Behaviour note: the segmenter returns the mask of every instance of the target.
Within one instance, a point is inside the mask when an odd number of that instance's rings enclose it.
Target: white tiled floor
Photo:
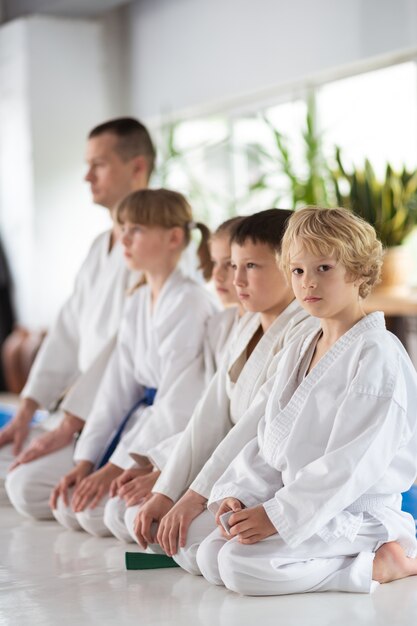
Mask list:
[[[310,594],[281,597],[254,598],[240,597],[221,588],[209,586],[202,578],[193,577],[177,569],[145,571],[124,571],[124,554],[126,547],[115,540],[94,538],[82,533],[75,533],[63,530],[54,522],[33,522],[19,517],[10,507],[0,507],[0,626],[98,625],[103,626],[108,624],[146,626],[173,624],[184,626],[334,626],[410,626],[417,623],[417,577],[381,586],[371,595],[335,593]]]

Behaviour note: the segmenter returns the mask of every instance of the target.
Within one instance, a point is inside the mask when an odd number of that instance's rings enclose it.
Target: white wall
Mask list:
[[[138,1],[132,3],[130,10],[130,55],[132,60],[130,81],[132,109],[139,116],[150,118],[166,113],[218,102],[299,79],[375,56],[409,48],[417,44],[417,3],[413,0],[177,0]]]
[[[63,301],[70,294],[75,274],[96,234],[107,228],[109,221],[106,210],[92,205],[87,185],[83,182],[85,139],[90,128],[117,113],[111,105],[108,94],[102,26],[99,22],[38,17],[32,17],[11,22],[0,28],[0,225],[16,288],[16,303],[20,321],[33,327],[50,325]]]
[[[0,227],[15,279],[19,320],[32,326],[49,325],[71,288],[75,274],[93,238],[107,223],[105,212],[91,203],[87,186],[83,183],[85,135],[92,126],[110,117],[131,113],[151,122],[162,114],[200,108],[212,103],[217,106],[245,94],[252,94],[380,55],[394,53],[417,45],[417,1],[411,0],[136,0],[126,9],[111,12],[99,20],[73,20],[43,17],[25,18],[0,26]]]
[[[0,233],[15,282],[19,286],[16,290],[16,304],[19,311],[28,310],[33,299],[32,284],[34,275],[32,261],[34,256],[32,232],[34,228],[33,195],[32,139],[30,131],[30,109],[28,99],[29,67],[26,43],[27,37],[25,25],[21,23],[0,30]],[[24,282],[25,288],[19,288]]]

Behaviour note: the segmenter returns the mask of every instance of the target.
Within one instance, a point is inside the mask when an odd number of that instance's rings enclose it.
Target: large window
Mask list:
[[[417,168],[417,63],[410,62],[330,83],[317,91],[317,112],[322,130],[326,154],[331,155],[335,145],[340,146],[348,162],[358,165],[362,164],[365,158],[369,159],[378,175],[382,176],[388,161],[394,168],[400,169],[404,165],[411,169]]]
[[[334,163],[336,145],[340,148],[345,166],[361,167],[368,158],[378,176],[383,176],[387,162],[398,170],[405,166],[409,169],[417,169],[417,63],[411,61],[303,89],[299,86],[285,97],[282,93],[276,103],[245,106],[245,114],[232,109],[219,114],[169,124],[158,130],[158,143],[162,166],[154,183],[171,186],[182,191],[190,198],[197,216],[214,226],[234,213],[244,214],[276,206],[287,208],[304,202],[295,197],[293,175],[302,182],[308,178],[314,166],[320,175],[321,159],[328,165]],[[314,128],[307,132],[307,114],[309,110]]]

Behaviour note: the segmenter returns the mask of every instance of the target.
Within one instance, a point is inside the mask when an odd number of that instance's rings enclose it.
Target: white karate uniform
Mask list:
[[[231,306],[213,315],[207,322],[206,335],[204,347],[204,357],[206,377],[207,384],[209,384],[219,367],[223,357],[227,353],[228,347],[233,340],[237,328],[239,323],[239,311],[237,306]]]
[[[223,358],[235,336],[240,320],[237,306],[232,306],[216,313],[207,320],[205,333],[204,350],[204,361],[206,385],[208,385],[219,367]],[[124,500],[117,496],[109,499],[105,506],[104,515],[104,522],[106,526],[115,537],[124,542],[131,543],[133,539],[127,529],[125,521],[126,507]],[[163,459],[171,453],[182,433],[177,434],[165,440],[164,444],[159,446],[157,455],[153,450],[153,463],[161,469],[164,463]],[[134,527],[134,520],[138,507],[131,507],[127,515],[130,520],[129,527]],[[153,549],[157,551],[159,547],[155,545]]]
[[[111,231],[102,234],[95,240],[77,276],[72,295],[63,307],[53,327],[43,343],[32,368],[21,397],[30,397],[46,408],[52,408],[64,397],[61,408],[85,420],[91,409],[100,380],[112,350],[119,325],[128,289],[138,278],[137,274],[131,272],[126,268],[120,243],[116,242],[109,253]],[[48,505],[49,491],[44,489],[44,479],[50,472],[52,485],[65,473],[72,456],[72,446],[67,446],[66,455],[59,455],[60,463],[55,455],[50,455],[19,467],[8,475],[6,488],[11,502],[23,514],[37,517],[41,510],[43,518],[51,515]],[[44,424],[32,427],[28,443],[45,431],[58,424],[62,415],[62,411],[46,419]],[[7,467],[13,462],[12,445],[0,449],[0,464],[4,479]]]
[[[148,285],[140,287],[128,301],[121,325],[116,348],[105,373],[91,414],[77,443],[74,456],[75,462],[85,460],[98,464],[127,412],[144,393],[145,387],[158,389],[153,406],[141,405],[129,421],[118,445],[110,459],[111,463],[123,469],[148,462],[152,449],[163,448],[166,455],[170,452],[163,446],[165,441],[184,429],[204,388],[204,366],[203,345],[206,320],[217,310],[212,298],[205,288],[185,277],[178,268],[167,279],[152,311],[151,293]],[[78,526],[96,535],[106,535],[110,534],[103,521],[106,497],[98,507],[75,514],[71,509],[60,504],[54,515],[64,526],[71,527]],[[134,460],[130,454],[132,445],[136,452]],[[163,465],[164,461],[161,453],[159,459]]]
[[[278,534],[250,546],[224,540],[217,528],[201,545],[197,555],[198,564],[203,575],[212,582],[246,595],[275,595],[301,592],[331,590],[369,592],[372,588],[372,566],[375,550],[385,542],[398,541],[408,556],[415,557],[417,553],[414,522],[410,515],[401,511],[401,492],[409,489],[417,475],[417,422],[415,416],[417,401],[417,377],[414,367],[400,342],[386,330],[382,313],[373,313],[361,320],[338,340],[307,376],[303,376],[312,358],[317,334],[296,342],[286,350],[257,436],[249,442],[214,486],[209,501],[209,508],[214,512],[225,497],[236,497],[248,508],[262,504]]]
[[[128,287],[132,285],[132,274],[125,265],[121,244],[116,242],[109,253],[111,231],[99,235],[93,244],[86,259],[77,276],[73,293],[62,309],[54,326],[43,343],[30,373],[29,379],[22,392],[22,397],[30,397],[46,408],[53,407],[75,382],[81,374],[85,372],[108,343],[116,334],[119,326]]]
[[[255,436],[259,419],[263,416],[279,353],[282,348],[301,334],[305,335],[313,326],[317,328],[317,321],[307,315],[294,300],[276,319],[259,341],[248,359],[247,354],[248,345],[260,326],[260,314],[246,314],[241,320],[234,340],[229,352],[209,386],[154,487],[153,492],[162,493],[176,502],[188,488],[208,498],[213,485],[244,445]],[[189,528],[186,545],[175,557],[178,563],[189,572],[198,573],[195,556],[198,544],[214,527],[214,521],[211,515],[203,513]],[[125,521],[130,534],[134,537],[132,522],[133,514],[128,510]]]

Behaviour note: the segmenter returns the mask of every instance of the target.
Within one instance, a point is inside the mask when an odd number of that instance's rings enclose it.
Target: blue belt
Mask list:
[[[130,418],[133,414],[141,405],[150,406],[154,403],[154,399],[158,389],[145,387],[144,390],[144,394],[131,408],[123,419],[107,448],[98,466],[98,469],[104,466],[109,460],[116,448],[120,440],[122,434]]]

